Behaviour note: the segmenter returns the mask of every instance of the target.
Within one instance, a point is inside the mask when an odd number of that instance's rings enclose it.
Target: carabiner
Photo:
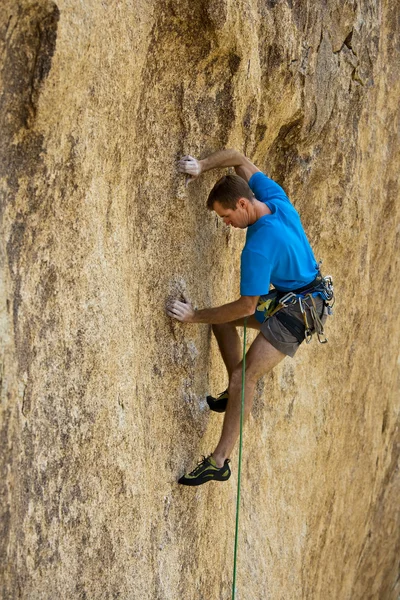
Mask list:
[[[328,340],[323,331],[321,332],[317,332],[317,335],[319,343],[323,344],[328,343]]]
[[[295,304],[297,300],[296,294],[293,293],[293,292],[289,292],[281,298],[279,302],[279,303],[285,307],[289,304]]]
[[[305,340],[308,345],[311,342],[312,338],[312,334],[310,329],[309,328],[305,330]]]

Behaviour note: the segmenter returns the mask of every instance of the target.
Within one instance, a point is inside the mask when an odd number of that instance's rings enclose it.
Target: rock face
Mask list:
[[[187,188],[175,169],[176,158],[188,153],[201,157],[222,147],[236,147],[283,186],[299,211],[317,257],[324,259],[323,272],[333,274],[337,296],[336,313],[326,326],[330,344],[305,346],[259,383],[251,417],[245,430],[237,598],[249,600],[395,600],[399,594],[399,364],[399,186],[400,8],[388,0],[333,0],[145,1],[3,0],[0,7],[1,205],[0,284],[1,382],[1,507],[0,559],[2,599],[226,600],[231,594],[237,463],[237,452],[232,456],[233,476],[228,483],[181,490],[175,480],[216,444],[222,420],[206,408],[205,395],[225,389],[226,376],[209,326],[172,324],[163,311],[168,296],[186,291],[198,306],[218,305],[238,298],[239,258],[245,232],[228,230],[204,209],[207,192],[221,172],[208,173]]]

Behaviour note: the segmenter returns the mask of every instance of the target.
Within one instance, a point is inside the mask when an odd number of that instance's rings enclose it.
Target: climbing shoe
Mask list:
[[[216,412],[221,413],[225,412],[227,406],[228,398],[228,389],[225,390],[225,391],[220,394],[219,394],[217,398],[215,398],[211,396],[207,396],[206,400],[211,410]]]
[[[192,472],[181,477],[178,482],[183,485],[190,486],[198,486],[212,480],[225,481],[229,479],[231,475],[231,471],[229,465],[229,459],[226,459],[223,467],[218,468],[213,457],[211,455],[208,457],[203,457],[196,468]]]

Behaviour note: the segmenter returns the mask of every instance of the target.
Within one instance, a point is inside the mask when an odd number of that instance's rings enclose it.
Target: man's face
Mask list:
[[[248,216],[247,211],[245,208],[246,204],[245,199],[239,199],[236,205],[236,209],[232,209],[223,207],[218,201],[215,201],[213,205],[213,209],[222,219],[227,226],[231,225],[232,227],[244,229],[248,227]]]

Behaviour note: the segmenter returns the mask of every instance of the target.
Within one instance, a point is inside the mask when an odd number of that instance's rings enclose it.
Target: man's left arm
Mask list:
[[[193,308],[190,302],[182,302],[176,299],[167,305],[167,314],[171,317],[183,322],[196,323],[219,324],[226,323],[250,316],[255,312],[259,296],[241,296],[238,300],[215,308],[207,308],[198,310]]]

